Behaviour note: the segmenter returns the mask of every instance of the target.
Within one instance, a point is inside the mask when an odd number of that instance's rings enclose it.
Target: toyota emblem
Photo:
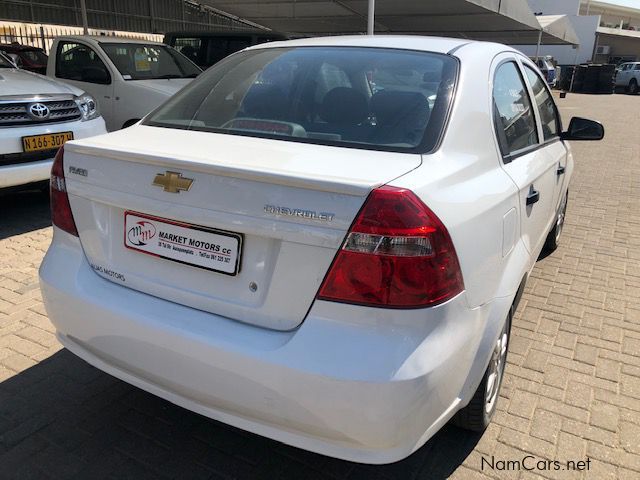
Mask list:
[[[50,112],[49,108],[45,105],[41,103],[37,103],[30,105],[29,110],[32,117],[37,120],[44,120],[49,116]]]

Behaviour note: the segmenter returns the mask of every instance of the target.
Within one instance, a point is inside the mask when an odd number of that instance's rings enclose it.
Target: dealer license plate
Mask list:
[[[125,220],[124,244],[126,248],[181,263],[230,275],[236,275],[239,270],[242,245],[242,235],[234,233],[173,221],[126,210]]]
[[[26,152],[31,152],[45,150],[52,150],[61,147],[64,143],[73,139],[73,132],[60,132],[62,133],[57,133],[37,135],[22,137],[23,151]]]

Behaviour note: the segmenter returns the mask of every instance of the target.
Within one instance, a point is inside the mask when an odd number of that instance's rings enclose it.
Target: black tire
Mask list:
[[[566,216],[566,211],[568,200],[568,193],[567,191],[556,214],[556,220],[553,227],[546,238],[543,250],[547,253],[551,253],[557,249],[559,245],[561,236],[563,229]]]
[[[637,94],[639,89],[637,80],[635,78],[631,80],[629,84],[628,89],[629,94],[634,95],[636,95]]]
[[[458,411],[451,421],[452,424],[458,427],[475,432],[481,432],[485,430],[491,421],[495,413],[501,385],[503,381],[510,336],[511,321],[513,310],[510,310],[502,330],[498,338],[500,341],[500,351],[504,346],[504,351],[501,357],[501,361],[496,370],[495,361],[495,357],[497,353],[498,341],[496,341],[496,347],[481,381],[469,404]],[[495,382],[497,378],[491,376],[498,373],[496,390],[492,390],[491,397],[489,399],[489,390],[492,384],[491,381]]]

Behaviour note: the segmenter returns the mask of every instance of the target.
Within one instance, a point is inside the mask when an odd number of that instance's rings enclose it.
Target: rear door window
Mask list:
[[[518,67],[515,62],[510,61],[500,65],[496,70],[494,78],[493,90],[494,120],[500,147],[505,160],[525,149],[539,143],[536,124],[532,107],[531,101]]]
[[[236,52],[248,47],[252,44],[250,36],[228,37],[215,36],[208,39],[209,44],[207,58],[207,64],[212,65],[226,57]]]
[[[175,48],[193,62],[200,65],[202,60],[202,39],[195,37],[176,37],[174,40],[174,48]]]
[[[544,137],[544,141],[550,140],[559,136],[560,125],[558,113],[554,102],[546,86],[546,82],[529,66],[525,65],[524,69],[529,83],[531,86],[540,117]]]

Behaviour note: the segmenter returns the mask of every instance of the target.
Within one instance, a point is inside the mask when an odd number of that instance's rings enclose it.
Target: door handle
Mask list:
[[[532,205],[538,202],[540,198],[540,195],[538,191],[533,189],[533,187],[531,187],[530,191],[526,198],[526,204],[527,206]]]
[[[565,167],[561,165],[559,165],[556,173],[557,173],[558,176],[563,175],[565,172]]]

